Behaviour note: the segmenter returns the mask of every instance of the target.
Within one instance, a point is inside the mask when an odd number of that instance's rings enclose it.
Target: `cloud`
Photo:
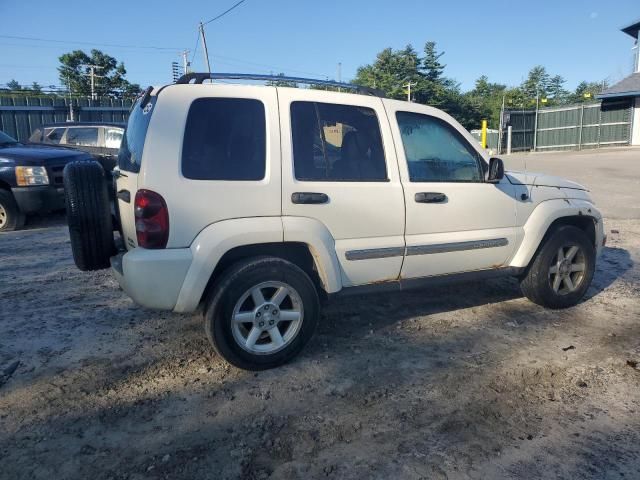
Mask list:
[[[599,12],[591,12],[589,16],[591,20],[592,19],[593,20],[597,18],[599,14],[597,13]]]

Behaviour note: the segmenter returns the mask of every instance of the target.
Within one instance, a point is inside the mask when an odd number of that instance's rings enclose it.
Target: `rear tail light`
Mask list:
[[[166,247],[169,235],[169,218],[167,206],[161,195],[149,190],[142,189],[137,191],[135,199],[135,223],[138,246],[149,249],[162,249]]]

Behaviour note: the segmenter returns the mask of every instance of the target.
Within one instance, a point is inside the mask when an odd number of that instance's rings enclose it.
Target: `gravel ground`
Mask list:
[[[68,235],[61,216],[32,222],[29,229],[0,236],[0,479],[144,479],[391,478],[418,479],[554,478],[613,479],[640,477],[640,221],[633,218],[607,220],[608,242],[586,301],[565,311],[548,311],[522,298],[516,281],[508,279],[403,293],[344,299],[326,308],[317,334],[301,356],[285,367],[256,374],[233,369],[215,355],[206,340],[199,316],[150,311],[134,305],[106,271],[82,274],[72,263]]]

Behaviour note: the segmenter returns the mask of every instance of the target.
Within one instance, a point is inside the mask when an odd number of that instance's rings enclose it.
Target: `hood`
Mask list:
[[[522,185],[543,186],[581,190],[587,190],[587,188],[575,182],[567,180],[563,178],[540,173],[524,172],[508,171],[505,172],[505,176],[511,184]]]
[[[82,159],[87,157],[87,153],[69,149],[52,146],[38,145],[16,145],[7,147],[0,147],[0,161],[5,160],[16,162],[14,163],[27,166],[34,165],[42,165],[48,163],[49,160],[59,163],[64,160],[69,161]]]

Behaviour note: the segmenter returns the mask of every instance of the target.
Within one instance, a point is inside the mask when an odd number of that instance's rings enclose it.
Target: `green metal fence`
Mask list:
[[[548,108],[536,110],[508,110],[503,113],[501,152],[507,152],[507,134],[508,126],[512,127],[511,151],[576,150],[606,146],[630,145],[632,120],[632,106],[629,100],[607,101],[607,102]]]
[[[71,111],[73,111],[73,120],[78,121],[105,122],[126,122],[132,102],[131,100],[106,98],[94,100],[84,99],[71,99],[59,97],[0,96],[0,130],[20,141],[26,141],[34,130],[45,123],[61,123],[71,120]]]
[[[499,134],[499,130],[493,129],[487,129],[487,148],[494,152],[498,152]],[[478,140],[478,142],[481,142],[481,130],[471,130],[470,132],[472,136]]]

